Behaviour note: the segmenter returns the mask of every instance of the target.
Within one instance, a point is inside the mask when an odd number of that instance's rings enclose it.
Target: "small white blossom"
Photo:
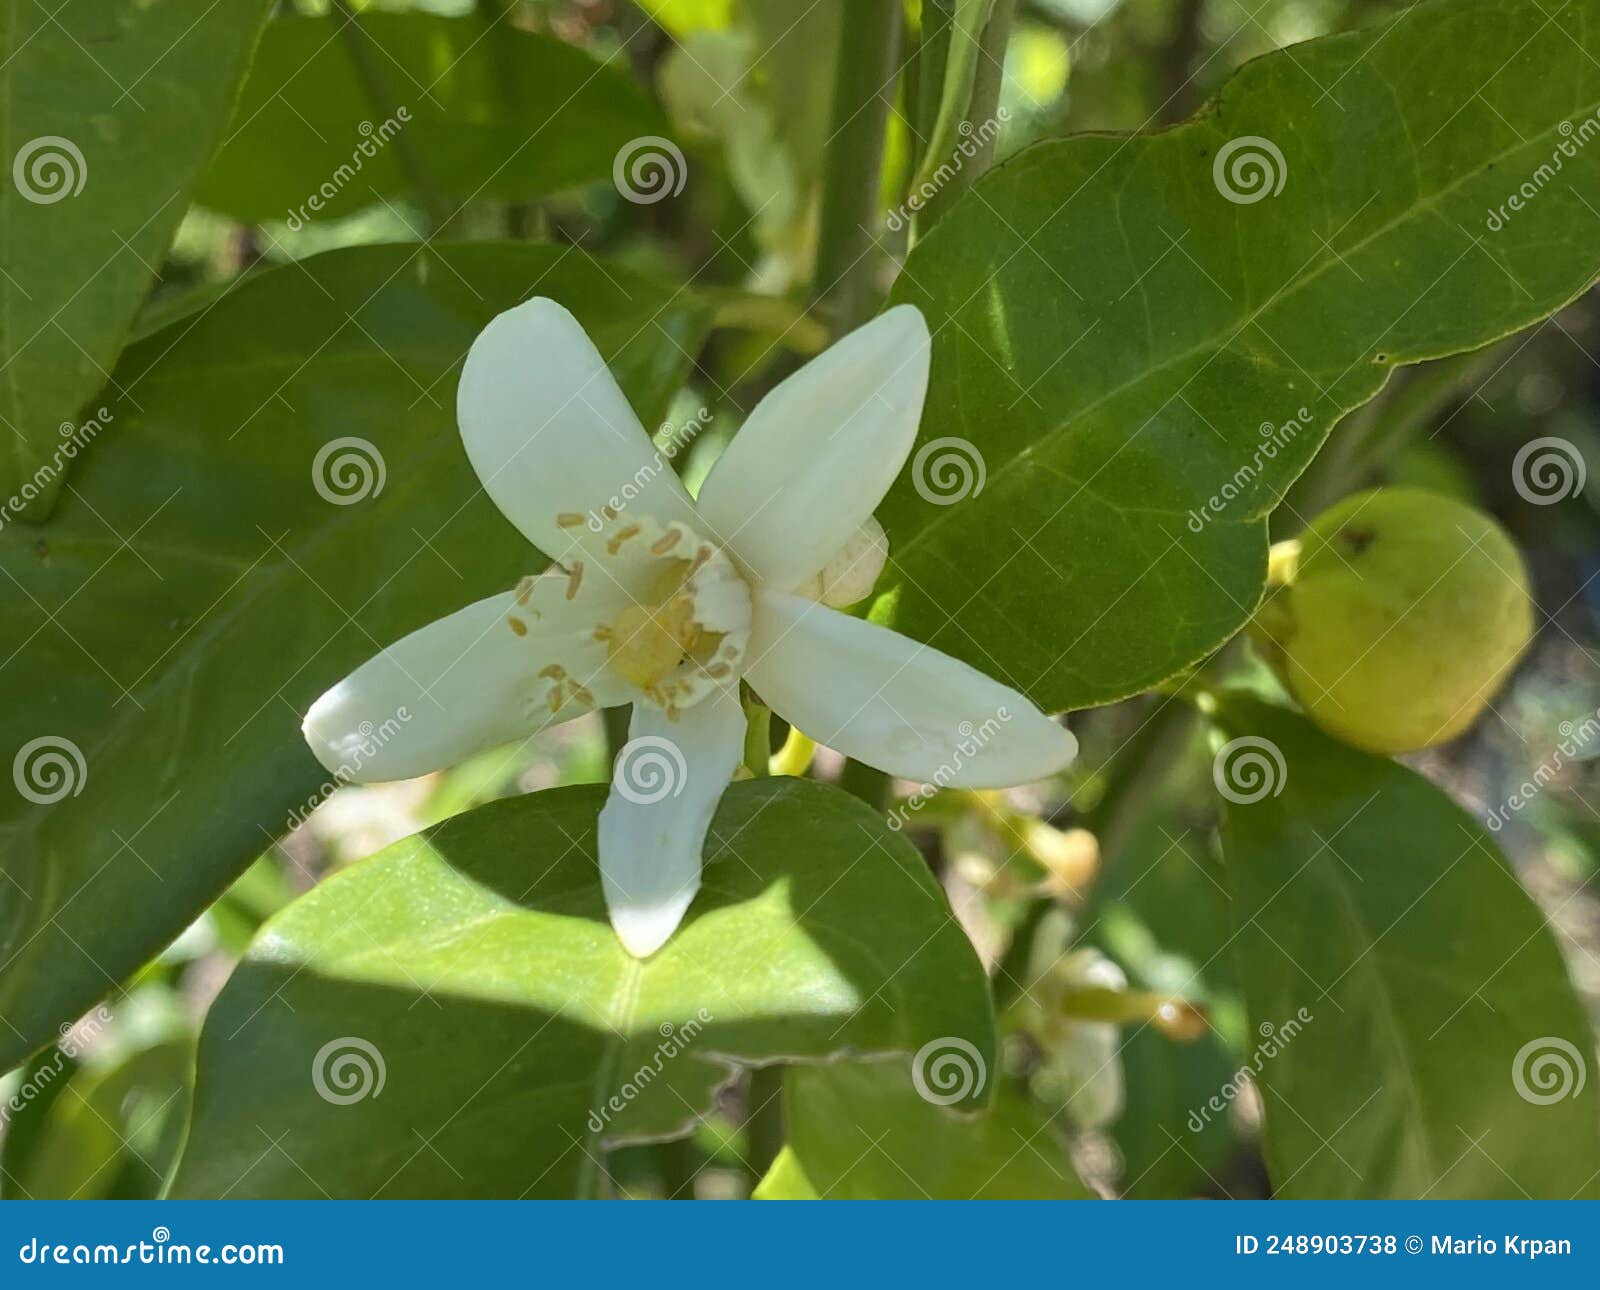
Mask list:
[[[1075,739],[1016,692],[936,650],[831,608],[866,596],[883,565],[888,545],[872,514],[913,446],[927,384],[930,336],[918,310],[904,305],[891,309],[808,363],[765,396],[691,501],[675,473],[654,459],[650,440],[591,342],[566,309],[540,297],[497,316],[472,344],[458,388],[458,417],[467,453],[489,496],[531,543],[556,561],[549,570],[411,633],[367,662],[316,701],[302,726],[310,747],[330,770],[358,766],[364,782],[425,774],[599,707],[632,704],[631,739],[667,740],[682,756],[680,781],[666,794],[612,791],[599,820],[600,868],[608,909],[623,946],[641,958],[657,949],[674,931],[699,887],[702,845],[717,803],[741,759],[745,722],[738,689],[742,677],[782,718],[842,753],[904,778],[970,787],[1003,787],[1051,774],[1073,759]],[[368,731],[402,706],[413,714],[402,735],[358,757]],[[966,733],[999,715],[1005,724],[975,755],[960,749]]]

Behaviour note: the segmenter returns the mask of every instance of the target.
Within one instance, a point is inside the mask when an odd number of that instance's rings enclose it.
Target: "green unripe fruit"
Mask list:
[[[1407,752],[1447,741],[1466,729],[1480,713],[1528,645],[1532,634],[1532,603],[1524,564],[1509,535],[1491,517],[1464,503],[1417,489],[1387,487],[1350,496],[1315,518],[1299,540],[1274,547],[1271,579],[1276,584],[1251,627],[1280,678],[1316,723],[1346,743],[1383,755]]]

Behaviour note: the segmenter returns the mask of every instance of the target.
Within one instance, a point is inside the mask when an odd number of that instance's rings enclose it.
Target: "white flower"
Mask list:
[[[912,448],[927,385],[930,337],[918,310],[899,305],[848,336],[771,390],[715,465],[694,502],[662,460],[591,342],[566,309],[541,297],[493,319],[470,348],[458,389],[458,417],[467,454],[491,498],[533,545],[557,561],[550,570],[422,628],[384,650],[318,699],[304,720],[304,736],[324,766],[367,783],[425,774],[602,706],[633,704],[629,739],[668,753],[653,768],[669,778],[640,791],[617,776],[599,820],[600,870],[610,917],[625,948],[642,958],[669,938],[699,887],[703,840],[720,796],[741,760],[745,722],[738,689],[741,676],[778,715],[845,755],[913,781],[996,788],[1046,776],[1072,760],[1076,740],[1018,693],[936,650],[826,606],[862,599],[880,572],[888,545],[872,514]],[[377,745],[370,735],[404,709],[409,717],[394,736]]]

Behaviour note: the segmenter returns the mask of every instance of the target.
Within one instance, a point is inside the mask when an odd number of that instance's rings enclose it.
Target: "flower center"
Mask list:
[[[705,631],[696,619],[693,593],[685,587],[692,565],[690,560],[675,560],[659,571],[644,603],[626,607],[609,623],[608,659],[614,671],[643,690],[653,689],[687,660],[704,655],[708,644],[713,651],[721,635]]]
[[[739,676],[750,631],[751,603],[749,588],[725,552],[681,522],[662,525],[653,520],[611,517],[601,535],[606,572],[629,591],[631,603],[594,628],[594,637],[605,643],[608,669],[640,691],[644,701],[663,709],[670,718]]]

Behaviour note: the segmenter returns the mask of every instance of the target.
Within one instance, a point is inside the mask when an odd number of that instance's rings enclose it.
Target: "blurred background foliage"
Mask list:
[[[1062,781],[1004,794],[942,793],[907,825],[996,975],[1008,1086],[1045,1108],[1084,1178],[1107,1195],[1248,1197],[1269,1194],[1258,1142],[1260,1104],[1238,1072],[1256,1051],[1228,954],[1226,899],[1218,868],[1209,749],[1176,704],[1154,694],[1077,716],[1084,756]],[[684,146],[691,176],[682,201],[632,205],[607,181],[569,186],[550,155],[493,178],[472,172],[471,138],[527,132],[514,110],[517,77],[556,69],[485,57],[423,94],[448,98],[441,152],[460,129],[462,171],[425,174],[429,156],[398,157],[390,191],[323,218],[261,217],[250,158],[218,158],[163,267],[146,322],[153,326],[257,270],[339,247],[390,240],[535,238],[577,247],[705,288],[733,288],[803,304],[816,238],[818,188],[841,0],[374,0],[352,6],[370,17],[427,14],[553,38],[637,88],[618,129],[652,121]],[[1292,536],[1312,513],[1353,489],[1381,482],[1417,484],[1488,508],[1516,535],[1532,572],[1539,609],[1536,643],[1484,718],[1462,739],[1408,760],[1480,818],[1545,760],[1569,727],[1600,708],[1600,478],[1557,506],[1532,506],[1512,488],[1511,458],[1528,439],[1558,434],[1600,460],[1600,338],[1593,295],[1486,352],[1402,373],[1376,402],[1347,419],[1274,518],[1275,536]],[[197,1023],[261,921],[330,872],[429,824],[499,796],[608,777],[606,723],[592,718],[419,782],[341,789],[270,849],[187,933],[52,1048],[0,1082],[0,1191],[7,1197],[148,1197],[157,1193],[182,1137]],[[1059,133],[1155,128],[1193,114],[1240,63],[1280,46],[1366,23],[1405,6],[1392,0],[1029,0],[1019,5],[1005,60],[999,158]],[[1592,746],[1504,827],[1498,839],[1557,930],[1578,990],[1600,1016],[1600,763]],[[745,1196],[774,1152],[768,1088],[735,1087],[691,1140],[618,1152],[612,1170],[633,1195]],[[670,422],[710,407],[716,418],[679,466],[693,483],[756,399],[794,361],[758,331],[716,334]],[[301,109],[351,128],[372,114],[339,99],[338,64],[297,87],[304,60],[256,70],[285,82],[246,87],[246,106],[300,93]],[[917,145],[899,109],[892,121],[880,205],[901,201]],[[283,2],[279,17],[338,17],[339,0]],[[905,245],[887,230],[875,250],[886,287]],[[783,349],[815,347],[789,309]],[[384,64],[398,104],[410,93],[400,61]],[[1217,1115],[1194,1113],[1225,1085],[1235,1090]],[[822,751],[810,773],[835,777],[841,766]],[[423,35],[412,54],[426,62],[432,37]]]

